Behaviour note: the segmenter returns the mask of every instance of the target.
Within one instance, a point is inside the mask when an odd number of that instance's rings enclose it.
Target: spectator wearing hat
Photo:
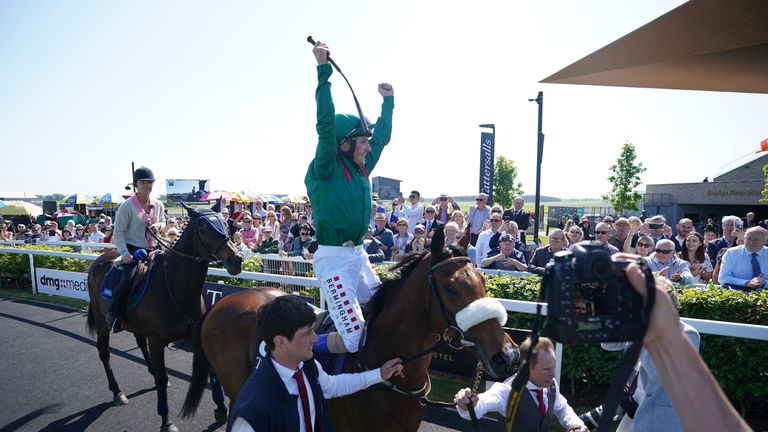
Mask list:
[[[595,238],[594,237],[591,232],[591,224],[588,218],[584,217],[580,222],[579,225],[583,232],[583,240],[592,240]]]
[[[420,224],[417,224],[413,232],[413,238],[410,243],[406,246],[405,253],[414,252],[420,252],[424,250],[429,247],[430,242],[426,235],[426,231],[424,226]]]
[[[525,267],[525,255],[514,247],[516,241],[511,234],[504,233],[500,236],[498,253],[492,255],[482,260],[481,265],[482,268],[502,270],[517,270],[520,266]]]
[[[394,211],[395,215],[400,219],[404,218],[407,219],[409,228],[409,233],[413,234],[415,227],[423,217],[424,212],[424,208],[420,203],[420,193],[414,189],[409,196],[409,203],[405,204],[404,198],[401,196],[397,198],[399,204]]]
[[[387,218],[385,213],[377,213],[375,217],[375,226],[372,232],[372,237],[379,241],[382,245],[382,250],[384,254],[384,260],[389,261],[391,258],[394,245],[394,236],[391,230],[386,227],[387,223]]]
[[[425,209],[424,214],[424,218],[417,223],[424,226],[427,233],[427,237],[431,239],[437,229],[444,226],[443,223],[436,219],[436,208],[432,205],[428,205]]]
[[[609,237],[608,243],[614,246],[620,251],[624,249],[624,244],[629,236],[630,228],[630,224],[627,218],[619,217],[613,224],[614,233]]]
[[[273,235],[273,230],[271,226],[267,225],[262,228],[262,235],[261,244],[257,248],[253,249],[253,252],[261,254],[277,254],[279,250],[279,242]]]
[[[460,209],[459,205],[456,203],[452,197],[444,193],[443,192],[440,196],[432,201],[432,205],[435,206],[436,212],[436,217],[443,225],[449,222],[451,219],[453,212]]]

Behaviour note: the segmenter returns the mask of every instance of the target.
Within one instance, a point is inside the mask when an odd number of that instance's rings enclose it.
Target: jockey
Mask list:
[[[335,114],[329,79],[333,71],[328,63],[329,48],[319,41],[312,49],[317,61],[318,85],[316,90],[318,143],[315,156],[308,168],[305,179],[308,194],[314,206],[314,219],[319,247],[314,255],[314,269],[327,302],[329,311],[338,332],[320,336],[314,352],[357,352],[364,321],[360,306],[370,298],[380,281],[371,266],[363,247],[363,241],[369,225],[372,196],[368,176],[378,161],[384,146],[390,141],[394,96],[393,87],[386,83],[379,84],[378,91],[383,97],[382,112],[371,137],[366,120],[353,115]]]
[[[154,239],[148,229],[156,233],[165,220],[163,203],[155,198],[150,197],[155,179],[152,171],[148,168],[141,166],[133,172],[133,183],[136,193],[119,207],[114,224],[113,241],[121,256],[123,270],[119,284],[113,288],[113,293],[107,320],[109,328],[116,333],[123,331],[118,318],[130,290],[131,282],[131,271],[137,263],[132,255],[139,249],[154,250]]]

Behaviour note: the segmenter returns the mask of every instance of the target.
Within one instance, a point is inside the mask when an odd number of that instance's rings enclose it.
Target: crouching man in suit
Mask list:
[[[541,336],[537,345],[532,348],[530,337],[520,345],[521,358],[526,358],[529,350],[533,349],[530,359],[530,377],[519,405],[513,426],[514,431],[550,431],[550,418],[554,415],[567,431],[589,432],[587,427],[568,404],[567,400],[560,393],[555,379],[556,357],[553,342],[547,338]],[[468,388],[460,390],[455,397],[459,415],[466,420],[470,418],[467,406],[471,397],[478,418],[489,412],[495,411],[505,415],[514,376],[501,383],[494,383],[488,391],[476,395]]]

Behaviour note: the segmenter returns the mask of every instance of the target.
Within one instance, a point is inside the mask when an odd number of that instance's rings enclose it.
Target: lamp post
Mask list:
[[[494,166],[495,159],[494,155],[495,143],[495,124],[480,124],[480,128],[491,128],[491,136],[489,140],[483,136],[488,134],[486,132],[481,133],[481,146],[479,191],[488,194],[488,204],[492,203],[493,197],[493,188]]]
[[[536,181],[535,204],[534,235],[534,241],[538,243],[539,231],[540,192],[541,170],[544,142],[544,135],[542,131],[543,103],[543,92],[539,90],[537,97],[534,99],[528,99],[529,101],[538,103],[538,121],[537,144],[537,162]]]

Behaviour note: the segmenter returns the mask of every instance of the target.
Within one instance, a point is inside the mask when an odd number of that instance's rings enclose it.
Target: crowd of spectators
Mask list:
[[[513,208],[505,209],[497,204],[489,208],[486,194],[478,193],[475,204],[464,212],[451,196],[442,194],[430,202],[422,202],[420,192],[413,190],[405,200],[402,194],[384,207],[375,193],[371,205],[370,227],[366,236],[365,247],[372,262],[399,261],[405,254],[428,249],[435,232],[443,228],[447,244],[457,244],[469,226],[470,242],[468,253],[477,267],[542,274],[554,253],[582,240],[600,241],[613,254],[620,252],[633,253],[646,258],[654,271],[674,282],[682,284],[705,284],[711,282],[742,290],[762,289],[764,285],[764,268],[768,267],[768,253],[756,246],[764,238],[761,248],[768,239],[765,222],[758,222],[750,211],[743,219],[733,215],[723,217],[720,223],[710,219],[696,227],[692,220],[683,217],[672,227],[662,214],[646,218],[605,216],[594,221],[574,215],[560,217],[558,228],[550,229],[548,245],[528,249],[521,223],[527,227],[531,215],[523,210],[524,199],[516,196]],[[301,211],[294,211],[294,204],[266,205],[255,201],[252,212],[236,202],[233,213],[225,206],[220,210],[236,248],[243,253],[275,254],[311,260],[316,246],[311,203],[303,203]],[[62,227],[54,220],[46,220],[41,227],[30,218],[23,223],[1,222],[0,238],[38,243],[68,241],[94,243],[111,243],[112,218],[103,214],[97,222],[83,226],[70,220]],[[189,217],[167,217],[158,234],[169,244],[173,244],[182,236]]]

